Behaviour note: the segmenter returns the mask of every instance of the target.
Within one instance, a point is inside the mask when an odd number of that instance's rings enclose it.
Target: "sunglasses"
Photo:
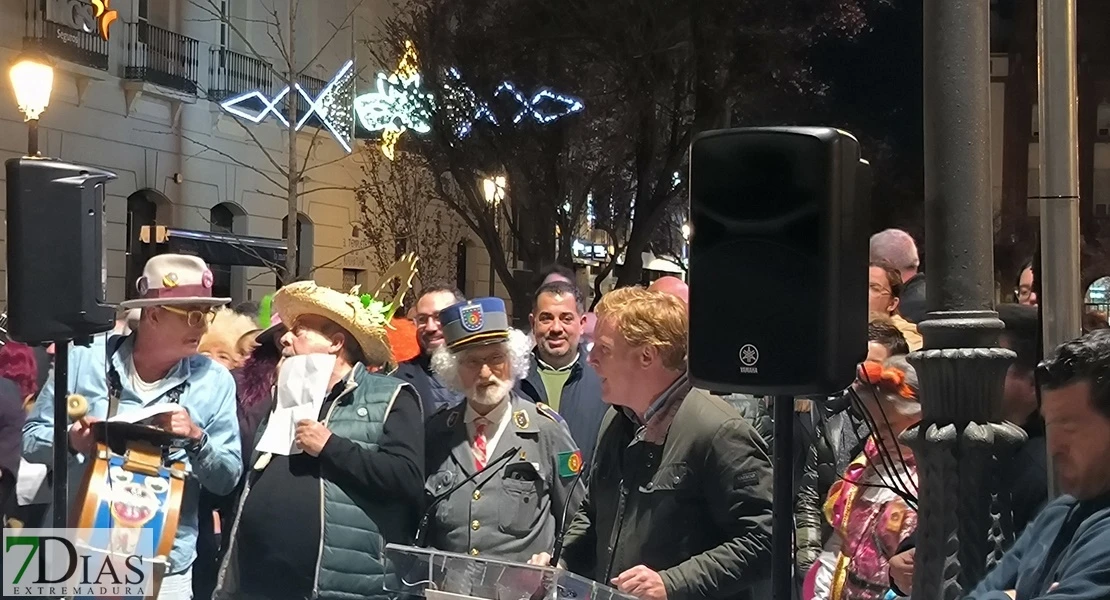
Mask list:
[[[174,314],[185,317],[189,326],[195,328],[205,325],[211,324],[214,320],[216,313],[212,310],[186,310],[170,306],[162,306],[163,309]]]

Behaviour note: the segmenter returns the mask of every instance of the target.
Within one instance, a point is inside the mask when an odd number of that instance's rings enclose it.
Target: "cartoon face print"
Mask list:
[[[133,480],[133,474],[118,467],[112,467],[109,476],[113,485],[111,500],[111,512],[117,526],[138,528],[143,526],[153,518],[161,507],[161,502],[157,496],[169,490],[169,484],[165,479],[158,477],[146,477],[141,483]]]

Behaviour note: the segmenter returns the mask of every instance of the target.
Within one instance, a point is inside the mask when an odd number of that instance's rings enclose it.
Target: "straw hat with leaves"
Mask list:
[[[372,294],[360,294],[360,286],[356,286],[347,293],[321,286],[310,280],[288,284],[273,294],[272,311],[281,315],[281,321],[291,327],[302,315],[316,315],[334,322],[350,333],[358,344],[363,353],[366,367],[383,367],[389,372],[395,367],[387,332],[391,320],[415,276],[417,257],[408,253],[387,270]],[[401,285],[391,301],[381,300],[388,286],[399,276]]]

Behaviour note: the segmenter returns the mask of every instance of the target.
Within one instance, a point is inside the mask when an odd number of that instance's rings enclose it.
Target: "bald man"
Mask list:
[[[689,305],[689,287],[685,282],[678,278],[671,276],[664,276],[654,281],[648,288],[649,291],[657,291],[669,294],[677,297],[682,300],[685,304]]]

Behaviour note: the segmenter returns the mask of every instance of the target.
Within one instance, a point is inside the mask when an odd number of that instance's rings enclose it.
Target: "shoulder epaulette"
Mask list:
[[[565,425],[566,423],[563,417],[556,412],[553,408],[541,402],[536,402],[535,404],[537,411],[542,415],[558,423]]]

